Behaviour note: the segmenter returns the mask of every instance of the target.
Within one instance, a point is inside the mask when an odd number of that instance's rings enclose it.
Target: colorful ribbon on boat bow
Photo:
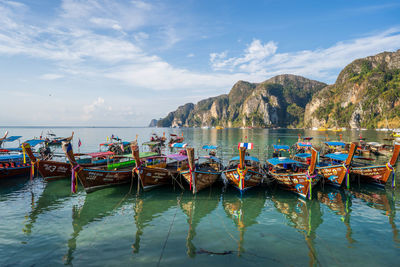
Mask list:
[[[244,169],[240,169],[240,166],[238,166],[237,171],[239,175],[239,189],[242,190],[244,189],[244,181],[247,171],[246,165]]]
[[[345,172],[346,185],[346,188],[349,189],[350,189],[349,173],[349,169],[343,162],[343,166],[345,169],[346,174]]]
[[[386,165],[386,168],[390,170],[391,170],[392,174],[392,187],[393,189],[396,185],[395,178],[395,169],[390,163],[389,161]]]
[[[72,168],[71,183],[71,191],[72,193],[76,193],[77,191],[77,174],[76,170],[80,168],[80,165],[79,164],[77,165]]]
[[[309,168],[306,173],[306,177],[309,183],[308,197],[311,201],[312,197],[312,183],[313,179],[317,177],[317,174],[316,173],[312,175],[310,175],[309,170]]]
[[[193,176],[192,171],[193,171],[190,166],[189,164],[190,181],[190,190],[192,190],[192,183],[193,177],[192,174]]]

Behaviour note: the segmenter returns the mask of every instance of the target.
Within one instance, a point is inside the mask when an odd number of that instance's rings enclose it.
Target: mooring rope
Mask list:
[[[182,192],[178,201],[175,211],[172,221],[170,225],[169,231],[168,231],[166,239],[163,246],[162,251],[160,255],[159,262],[158,260],[157,266],[161,266],[160,265],[165,249],[166,245],[170,235],[175,219],[177,212],[179,208],[179,204],[182,198],[183,192]]]

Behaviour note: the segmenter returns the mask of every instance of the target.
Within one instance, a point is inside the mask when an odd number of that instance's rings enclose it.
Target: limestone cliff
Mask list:
[[[158,121],[158,126],[163,127],[171,127],[182,126],[187,127],[198,126],[215,126],[234,127],[249,126],[253,127],[288,126],[300,126],[303,124],[304,108],[314,94],[327,85],[317,81],[310,80],[300,76],[290,75],[279,75],[260,83],[251,83],[243,81],[237,82],[232,88],[229,93],[199,101],[196,105],[190,103],[180,107],[174,112],[169,113],[167,117]]]
[[[393,52],[384,52],[377,55],[355,60],[344,68],[340,73],[335,83],[326,87],[315,95],[305,109],[305,126],[312,127],[335,127],[368,128],[387,127],[396,128],[400,127],[400,50]]]

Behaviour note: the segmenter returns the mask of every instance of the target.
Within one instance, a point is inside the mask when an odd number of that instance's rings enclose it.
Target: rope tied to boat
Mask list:
[[[245,166],[243,170],[242,168],[241,170],[240,165],[238,165],[237,170],[237,171],[239,175],[239,189],[242,190],[244,189],[244,181],[246,174],[248,170],[246,166]]]
[[[77,191],[77,174],[76,170],[80,168],[81,167],[78,163],[76,166],[72,167],[71,182],[71,191],[72,193],[76,193]]]
[[[349,173],[349,167],[345,165],[347,164],[343,163],[343,167],[345,170],[346,188],[349,189],[350,189]]]
[[[395,169],[390,163],[389,161],[386,165],[386,168],[392,172],[392,188],[395,188],[396,184],[395,179]]]
[[[314,172],[311,176],[309,169],[308,169],[306,173],[306,176],[307,180],[309,183],[308,197],[311,201],[312,197],[312,183],[313,179],[315,179],[317,177],[317,173]]]

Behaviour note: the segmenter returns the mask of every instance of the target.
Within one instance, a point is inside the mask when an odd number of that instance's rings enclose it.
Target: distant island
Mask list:
[[[400,49],[395,52],[384,52],[376,55],[353,61],[341,71],[335,83],[331,85],[299,76],[288,74],[279,75],[271,78],[261,83],[252,83],[244,81],[238,81],[232,88],[229,93],[199,101],[197,104],[188,103],[169,113],[166,117],[151,121],[149,127],[211,127],[215,126],[232,127],[254,127],[258,128],[273,127],[306,128],[319,127],[374,128],[400,128]]]

